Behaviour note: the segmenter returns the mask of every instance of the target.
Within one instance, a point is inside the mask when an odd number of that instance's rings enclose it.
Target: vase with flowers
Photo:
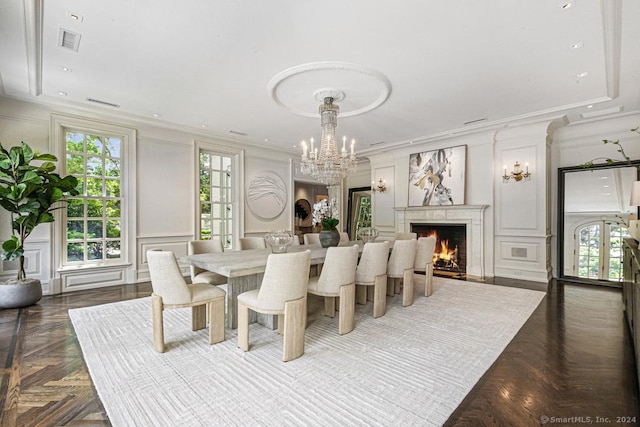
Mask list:
[[[329,202],[328,199],[324,199],[313,205],[313,226],[321,224],[322,230],[319,234],[319,238],[322,246],[326,248],[327,247],[337,246],[340,240],[340,234],[336,227],[339,223],[339,219],[335,217],[335,201]]]

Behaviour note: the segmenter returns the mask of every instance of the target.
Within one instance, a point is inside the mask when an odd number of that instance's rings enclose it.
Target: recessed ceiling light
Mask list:
[[[609,196],[612,194],[610,193],[604,193],[605,196]]]
[[[154,112],[153,117],[157,118],[161,117],[161,115],[157,113],[155,113]]]
[[[591,109],[595,106],[592,104],[589,105],[588,104],[586,108]]]
[[[590,74],[589,73],[585,71],[585,72],[578,73],[577,76],[579,78],[586,77]]]
[[[63,91],[59,91],[58,94],[61,96],[67,96],[67,93]]]
[[[609,185],[603,185],[603,188],[609,188]]]
[[[72,72],[72,69],[68,67],[62,67],[62,70],[66,72]]]
[[[584,44],[583,43],[582,41],[580,41],[573,43],[571,46],[572,49],[578,49],[582,48]]]

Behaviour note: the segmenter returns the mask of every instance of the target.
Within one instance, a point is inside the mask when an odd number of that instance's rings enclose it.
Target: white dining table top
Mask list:
[[[268,256],[272,253],[270,248],[265,249],[257,249],[238,251],[230,251],[192,255],[180,258],[180,261],[231,278],[244,276],[261,273],[265,271]],[[322,264],[325,258],[327,249],[317,245],[292,245],[287,248],[287,253],[301,252],[309,249],[311,252],[311,265]],[[346,246],[358,244],[362,250],[363,243],[360,240],[359,241],[345,242],[339,246]]]

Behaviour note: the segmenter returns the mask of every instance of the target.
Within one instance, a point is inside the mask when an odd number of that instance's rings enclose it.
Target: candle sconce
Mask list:
[[[381,178],[380,178],[377,184],[376,185],[374,181],[372,181],[371,186],[371,191],[374,192],[378,192],[382,193],[386,191],[387,189],[386,185],[386,181]]]
[[[508,183],[510,180],[514,180],[515,182],[519,182],[523,180],[528,180],[532,174],[529,171],[528,164],[529,163],[525,164],[525,170],[523,171],[518,161],[516,161],[513,168],[512,172],[508,174],[506,164],[504,167],[504,174],[502,177],[504,183]]]

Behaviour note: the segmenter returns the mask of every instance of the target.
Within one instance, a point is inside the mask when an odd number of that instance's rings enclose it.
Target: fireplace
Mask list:
[[[436,238],[436,244],[433,261],[434,275],[437,275],[456,278],[466,278],[467,257],[466,224],[458,224],[440,223],[436,224],[422,223],[410,223],[411,231],[417,233],[417,237],[428,237],[432,236]]]

